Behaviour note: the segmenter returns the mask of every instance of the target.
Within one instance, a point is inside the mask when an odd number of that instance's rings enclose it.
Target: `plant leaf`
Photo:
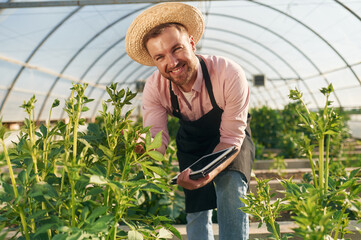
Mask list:
[[[167,176],[167,174],[162,168],[154,166],[150,166],[145,164],[142,164],[147,168],[151,170],[151,171],[156,173],[157,174],[161,176]]]
[[[143,237],[140,232],[139,232],[135,230],[132,230],[128,232],[128,240],[143,240]]]
[[[162,131],[161,131],[159,132],[158,132],[154,138],[152,143],[148,146],[147,145],[147,150],[156,149],[160,148],[162,143]]]
[[[103,145],[99,145],[99,149],[101,149],[106,156],[110,159],[113,157],[113,152],[108,148]]]
[[[170,231],[165,228],[161,228],[159,231],[159,233],[158,238],[163,239],[163,238],[167,239],[171,239],[173,236],[173,235]]]
[[[94,222],[96,218],[106,213],[106,212],[108,208],[109,207],[104,206],[100,206],[102,207],[99,207],[93,210],[93,211],[89,217],[88,218],[88,222],[92,223],[93,222]]]
[[[147,153],[149,154],[148,155],[153,159],[157,161],[162,162],[164,159],[163,153],[162,155],[160,152],[156,151],[151,151]]]

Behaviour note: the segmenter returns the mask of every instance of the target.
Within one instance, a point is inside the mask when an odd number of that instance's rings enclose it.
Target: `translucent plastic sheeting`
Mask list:
[[[290,89],[297,88],[303,92],[305,100],[313,110],[324,106],[324,99],[319,89],[332,83],[336,92],[331,96],[335,106],[350,108],[361,108],[361,1],[303,0],[285,1],[277,0],[265,1],[216,1],[186,2],[199,8],[204,14],[206,21],[205,33],[197,48],[197,53],[223,55],[239,63],[245,71],[251,90],[251,108],[266,105],[273,108],[280,108],[289,103],[288,95]],[[89,104],[90,111],[83,113],[85,117],[92,118],[96,116],[103,100],[108,99],[104,87],[117,81],[119,87],[135,90],[135,81],[146,79],[156,68],[142,66],[130,59],[125,53],[124,40],[127,29],[132,21],[141,11],[155,3],[151,1],[146,3],[53,7],[41,7],[38,0],[38,7],[15,8],[0,8],[0,115],[5,122],[22,121],[27,115],[18,107],[35,94],[37,99],[36,114],[38,121],[47,119],[49,110],[54,99],[60,99],[61,105],[52,113],[53,119],[66,118],[63,108],[65,100],[70,96],[72,82],[89,83],[86,94],[95,100]],[[253,86],[253,77],[257,74],[263,74],[267,78],[265,86],[257,87]],[[131,107],[137,115],[141,98],[140,92]],[[0,0],[0,4],[11,1]]]

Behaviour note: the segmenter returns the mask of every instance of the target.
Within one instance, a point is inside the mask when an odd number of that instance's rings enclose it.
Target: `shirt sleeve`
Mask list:
[[[160,97],[156,82],[153,76],[147,79],[143,93],[142,100],[143,122],[143,127],[151,126],[150,132],[153,138],[158,132],[162,131],[162,147],[159,149],[163,152],[167,148],[169,140],[168,128],[167,127],[168,115],[166,109],[163,105]]]
[[[231,144],[240,147],[242,144],[245,137],[245,129],[247,125],[247,119],[249,104],[249,88],[247,80],[244,72],[242,68],[234,63],[227,71],[228,78],[224,81],[224,85],[223,92],[225,102],[220,129],[221,136],[220,138],[220,142]]]

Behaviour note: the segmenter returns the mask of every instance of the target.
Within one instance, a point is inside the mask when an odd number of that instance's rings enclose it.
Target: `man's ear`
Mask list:
[[[190,46],[191,44],[192,47],[192,49],[195,53],[196,47],[196,45],[194,39],[192,35],[189,35]]]

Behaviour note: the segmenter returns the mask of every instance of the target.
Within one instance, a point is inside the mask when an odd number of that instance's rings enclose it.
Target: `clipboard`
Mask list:
[[[227,148],[216,152],[205,155],[200,158],[188,167],[189,168],[191,169],[191,174],[190,172],[189,178],[195,180],[204,177],[207,175],[221,164],[226,161],[226,160],[237,152],[237,148],[234,146]],[[171,184],[176,184],[178,176],[181,174],[179,173],[171,180]]]

